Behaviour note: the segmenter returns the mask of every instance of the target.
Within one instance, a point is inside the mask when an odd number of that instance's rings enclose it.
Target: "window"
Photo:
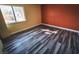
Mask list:
[[[25,21],[24,12],[23,8],[21,7],[19,7],[13,6],[14,11],[17,23],[18,22],[20,22]]]
[[[10,6],[6,5],[8,6],[4,5],[0,5],[0,9],[1,11],[6,24],[8,24],[20,22],[26,21],[24,14],[24,10],[23,7],[14,6]]]
[[[11,6],[0,6],[1,11],[3,16],[6,23],[6,24],[15,23],[15,19],[13,13]]]

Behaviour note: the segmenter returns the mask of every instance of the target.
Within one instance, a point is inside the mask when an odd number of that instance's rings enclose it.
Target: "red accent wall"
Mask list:
[[[59,5],[58,4],[56,5],[52,5],[54,4],[50,5],[42,5],[42,22],[47,24],[54,25],[66,28],[74,29],[75,30],[79,30],[79,5],[61,5],[63,4]]]

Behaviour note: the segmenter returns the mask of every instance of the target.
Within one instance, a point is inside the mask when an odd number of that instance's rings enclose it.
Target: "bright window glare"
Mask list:
[[[17,23],[18,22],[26,21],[25,18],[24,14],[24,10],[23,7],[19,7],[13,6],[14,11]]]
[[[24,13],[24,11],[23,7],[14,6],[6,5],[0,5],[0,8],[5,22],[7,24],[15,23],[20,22],[26,21]]]
[[[15,23],[15,19],[13,13],[11,6],[9,6],[1,5],[0,8],[4,19],[6,23],[6,24]]]

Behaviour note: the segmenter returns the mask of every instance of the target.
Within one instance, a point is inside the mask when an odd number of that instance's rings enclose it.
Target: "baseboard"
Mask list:
[[[79,31],[70,29],[57,26],[53,25],[46,24],[42,23],[36,25],[34,25],[24,29],[11,33],[10,35],[12,35],[25,30],[35,27],[40,25],[44,25],[52,27],[58,28],[70,31],[79,33]]]
[[[42,25],[50,26],[51,27],[60,28],[61,29],[70,31],[79,33],[79,31],[71,29],[66,28],[53,25],[46,24],[42,23]]]
[[[38,25],[34,25],[24,29],[20,30],[17,31],[10,34],[11,35],[15,34],[19,32],[21,32],[25,30],[27,30],[34,27],[41,25],[42,24],[36,24]]]

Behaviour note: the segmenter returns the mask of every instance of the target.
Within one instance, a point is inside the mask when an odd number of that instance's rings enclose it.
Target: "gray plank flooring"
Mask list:
[[[7,39],[7,40],[4,44],[4,51],[8,54],[78,54],[79,52],[79,33],[72,32],[56,28],[53,28],[46,26],[41,25],[41,26],[36,27],[32,29],[19,34],[15,34],[15,35],[8,38]],[[40,30],[42,29],[49,29],[53,31],[53,30],[57,30],[59,32],[56,34],[53,33],[49,34],[45,34],[44,31]]]

